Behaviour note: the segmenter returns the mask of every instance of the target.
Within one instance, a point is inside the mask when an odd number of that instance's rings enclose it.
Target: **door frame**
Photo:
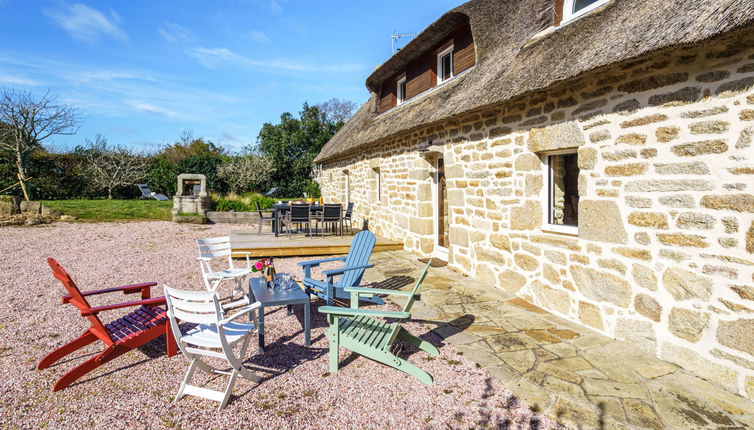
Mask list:
[[[441,208],[440,209],[439,192],[439,173],[440,171],[438,167],[439,160],[444,159],[443,154],[439,154],[432,162],[434,171],[433,176],[432,193],[433,215],[433,231],[434,247],[432,253],[432,257],[440,259],[444,261],[448,261],[449,248],[440,246],[439,243],[439,225],[440,219],[439,215]],[[446,191],[447,189],[447,176],[446,178]]]

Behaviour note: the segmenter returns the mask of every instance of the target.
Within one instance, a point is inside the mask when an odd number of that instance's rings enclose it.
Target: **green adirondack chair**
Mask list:
[[[333,374],[339,369],[338,348],[342,346],[354,352],[404,372],[430,386],[433,382],[431,375],[417,366],[393,354],[390,350],[396,340],[400,340],[417,347],[435,357],[439,356],[439,351],[430,343],[412,335],[402,327],[400,322],[388,323],[375,317],[398,319],[404,321],[411,317],[410,310],[415,300],[420,300],[420,295],[416,292],[426,276],[431,263],[428,263],[411,292],[361,287],[343,289],[351,294],[351,308],[325,306],[319,308],[319,312],[326,314],[330,326],[325,334],[329,342],[329,369]],[[385,311],[358,309],[359,294],[382,294],[406,297],[407,301],[402,311]]]

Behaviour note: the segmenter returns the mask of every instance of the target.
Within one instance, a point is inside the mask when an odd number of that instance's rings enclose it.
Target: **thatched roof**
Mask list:
[[[553,18],[553,0],[472,0],[448,12],[422,32],[403,49],[376,69],[365,82],[372,96],[323,148],[314,162],[321,162],[354,152],[370,143],[463,113],[498,104],[530,92],[543,89],[559,81],[569,79],[588,71],[641,56],[671,46],[692,44],[741,28],[754,29],[754,0],[615,0],[535,41],[531,38],[550,26]],[[414,100],[382,114],[375,114],[376,95],[382,82],[401,70],[418,55],[443,37],[468,16],[476,48],[476,66],[468,72]]]

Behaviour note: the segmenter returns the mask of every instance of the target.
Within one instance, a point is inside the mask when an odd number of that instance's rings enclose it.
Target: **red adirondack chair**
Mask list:
[[[69,294],[62,297],[62,304],[70,303],[79,309],[81,315],[87,318],[91,325],[81,336],[52,352],[42,359],[38,365],[38,369],[45,369],[66,355],[98,340],[104,342],[106,347],[102,352],[80,364],[61,377],[54,386],[54,391],[63,390],[79,378],[103,364],[152,340],[162,334],[166,334],[166,350],[169,357],[175,355],[177,347],[170,326],[166,311],[158,306],[167,304],[164,297],[150,298],[150,289],[158,283],[146,283],[110,288],[82,293],[65,270],[52,258],[48,258],[48,262],[56,278],[61,281]],[[141,293],[141,300],[96,307],[91,307],[84,297],[121,291],[125,294]],[[129,307],[138,307],[138,309],[104,326],[98,317],[99,312]]]

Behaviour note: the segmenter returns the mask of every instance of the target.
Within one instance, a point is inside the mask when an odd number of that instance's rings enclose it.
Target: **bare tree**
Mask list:
[[[271,175],[275,170],[272,161],[267,157],[256,155],[249,155],[245,156],[235,157],[224,163],[218,169],[218,176],[230,185],[232,191],[240,193],[245,191],[252,190],[258,191],[270,181]]]
[[[325,113],[325,119],[330,122],[335,123],[341,122],[344,123],[351,117],[358,106],[355,102],[348,100],[342,100],[334,98],[316,105],[320,112]]]
[[[28,200],[28,191],[26,186],[27,172],[30,156],[33,151],[42,147],[44,141],[54,135],[69,135],[77,133],[80,114],[76,108],[66,105],[56,103],[56,98],[51,96],[48,90],[41,98],[36,98],[28,91],[9,89],[2,89],[0,95],[0,149],[14,154],[18,171],[18,177],[25,196]]]
[[[124,146],[108,146],[106,138],[98,134],[93,141],[86,139],[85,147],[76,149],[84,156],[84,168],[91,176],[92,183],[97,187],[108,189],[108,199],[112,199],[112,190],[119,186],[133,184],[146,175],[148,163],[146,157]]]

